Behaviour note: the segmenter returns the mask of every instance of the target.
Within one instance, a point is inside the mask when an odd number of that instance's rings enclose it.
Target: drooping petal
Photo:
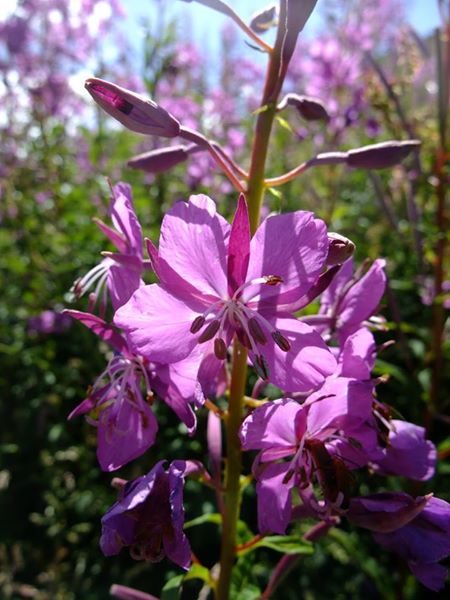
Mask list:
[[[97,431],[97,457],[103,471],[114,471],[143,454],[155,441],[158,425],[156,418],[148,405],[141,401],[138,406],[124,399],[120,408],[114,416],[111,415],[112,407],[106,407],[100,415]]]
[[[240,431],[240,437],[243,450],[256,450],[275,447],[285,447],[290,449],[297,444],[296,427],[296,417],[298,413],[302,411],[302,406],[293,400],[284,399],[269,402],[253,411],[243,422]]]
[[[448,570],[440,564],[436,563],[416,563],[409,560],[408,564],[414,576],[425,586],[435,592],[438,592],[444,588],[448,574]]]
[[[126,340],[121,336],[113,325],[107,323],[98,316],[80,311],[65,309],[62,313],[68,315],[76,319],[82,323],[92,331],[99,337],[117,351],[127,357],[131,356]]]
[[[384,451],[384,457],[376,462],[374,466],[379,473],[387,475],[393,475],[404,476],[415,480],[424,481],[430,479],[434,474],[437,457],[437,452],[433,443],[425,438],[425,429],[408,422],[397,420],[392,420],[391,423],[394,429],[389,435],[389,445]]]
[[[275,464],[268,465],[260,476],[256,485],[258,509],[258,526],[260,533],[276,533],[282,535],[284,534],[291,518],[291,490],[295,479],[291,477],[288,483],[283,483],[283,480],[287,473],[289,468],[289,463]]]
[[[318,219],[314,219],[313,213],[301,211],[291,213],[281,214],[265,219],[256,232],[251,242],[251,252],[247,276],[247,280],[272,275],[281,277],[284,283],[274,286],[266,285],[252,286],[246,289],[243,295],[244,300],[252,299],[252,304],[258,302],[262,305],[286,304],[294,302],[303,296],[315,282],[321,273],[326,260],[328,249],[328,241],[325,223]]]
[[[244,196],[242,193],[239,198],[238,205],[232,225],[229,242],[228,251],[227,269],[228,281],[228,289],[230,296],[245,282],[250,256],[250,225],[247,204]]]
[[[114,319],[115,324],[126,332],[129,340],[136,353],[146,357],[152,361],[162,363],[178,362],[188,356],[197,344],[197,336],[190,332],[190,327],[195,318],[204,311],[204,306],[194,299],[188,304],[174,296],[160,285],[152,284],[140,288],[135,292],[127,303],[117,310]]]
[[[278,318],[271,321],[273,326],[287,339],[291,348],[286,353],[273,343],[269,343],[260,350],[268,363],[269,371],[269,381],[287,392],[305,392],[316,388],[323,382],[326,377],[334,372],[336,368],[336,360],[319,334],[307,325],[293,318]]]
[[[159,247],[159,276],[164,284],[175,293],[186,293],[179,280],[173,281],[171,274],[173,270],[183,280],[198,290],[199,294],[213,298],[225,298],[227,293],[227,280],[226,273],[227,247],[230,225],[216,211],[215,203],[205,195],[190,196],[189,202],[178,201],[165,216],[162,222]],[[166,265],[170,265],[170,270],[166,270]]]

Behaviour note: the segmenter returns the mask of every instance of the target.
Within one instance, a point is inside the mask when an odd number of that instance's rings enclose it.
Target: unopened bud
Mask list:
[[[251,18],[249,25],[251,29],[255,32],[260,34],[264,33],[268,30],[276,25],[278,21],[277,9],[277,5],[270,5],[264,9],[256,12]]]
[[[188,156],[187,146],[178,145],[177,146],[161,148],[149,151],[138,155],[130,159],[127,163],[128,166],[134,169],[139,169],[151,173],[155,173],[164,172],[187,160]]]
[[[96,78],[90,78],[85,83],[85,87],[100,107],[130,130],[139,133],[171,138],[178,136],[180,129],[180,124],[173,116],[160,106],[151,100],[119,86],[104,80]]]
[[[409,140],[405,141],[389,141],[371,145],[365,147],[349,150],[346,162],[349,166],[357,168],[376,169],[391,167],[399,163],[410,154],[411,151],[418,148],[421,143],[419,140]]]
[[[329,121],[329,115],[322,101],[317,98],[290,93],[286,95],[278,105],[278,110],[282,110],[287,106],[291,106],[295,107],[303,118],[309,121],[320,120]]]
[[[326,262],[327,266],[332,266],[343,263],[352,256],[355,250],[355,244],[349,239],[337,233],[332,232],[328,232],[328,254]]]
[[[123,585],[113,584],[110,589],[110,595],[120,600],[159,600],[154,596],[146,593]]]

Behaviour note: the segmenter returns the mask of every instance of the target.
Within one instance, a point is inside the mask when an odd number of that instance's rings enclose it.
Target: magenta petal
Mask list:
[[[337,327],[345,331],[344,336],[345,337],[354,332],[360,326],[361,322],[368,318],[374,313],[378,306],[384,293],[386,282],[386,276],[384,272],[385,260],[381,259],[377,259],[366,274],[354,285],[353,285],[345,296],[340,306]]]
[[[152,361],[162,363],[169,363],[181,361],[190,354],[197,344],[197,337],[190,332],[190,327],[195,318],[204,311],[204,306],[193,300],[190,306],[172,295],[161,286],[156,284],[140,287],[125,305],[117,310],[114,319],[116,325],[126,331],[131,344],[137,353],[148,358]]]
[[[131,355],[127,344],[124,338],[117,332],[116,328],[109,324],[99,317],[90,313],[86,313],[79,311],[66,309],[62,312],[76,319],[82,323],[92,331],[99,337],[113,347],[117,351],[128,357]]]
[[[328,309],[332,308],[335,304],[339,292],[351,279],[353,275],[353,269],[354,265],[353,258],[350,258],[343,264],[333,279],[328,287],[324,292],[321,299],[321,304],[320,313],[322,314],[327,313]]]
[[[284,399],[269,402],[253,411],[243,422],[240,431],[240,437],[243,450],[250,450],[270,448],[274,446],[281,447],[290,447],[295,446],[297,442],[296,431],[296,418],[298,413],[302,411],[302,406],[293,400]]]
[[[291,477],[288,483],[283,483],[283,480],[289,468],[289,463],[283,463],[279,464],[275,463],[267,466],[259,478],[256,486],[258,505],[258,526],[260,533],[276,533],[282,535],[284,534],[291,517],[291,489],[293,485],[294,478]]]
[[[158,425],[155,417],[149,406],[143,402],[136,406],[125,399],[118,411],[113,417],[110,407],[105,408],[101,413],[97,430],[97,457],[103,471],[112,471],[118,469],[132,460],[143,454],[155,441]]]
[[[411,561],[407,563],[416,578],[425,586],[435,592],[442,590],[445,586],[445,582],[448,575],[448,570],[440,564],[436,563],[415,563]]]
[[[278,215],[265,219],[256,232],[251,241],[251,252],[247,276],[247,280],[271,275],[280,276],[284,282],[276,286],[260,285],[258,290],[254,285],[246,290],[243,295],[244,301],[253,298],[252,302],[287,304],[294,302],[301,298],[315,282],[319,276],[325,263],[328,251],[328,239],[325,223],[318,219],[314,219],[313,213],[300,211]]]
[[[112,228],[106,224],[100,219],[94,217],[94,221],[98,227],[107,238],[115,245],[119,252],[123,253],[127,253],[127,246],[126,242],[123,237]]]
[[[336,360],[319,334],[307,325],[293,318],[279,318],[272,321],[273,326],[290,342],[290,350],[286,352],[282,351],[275,343],[269,343],[261,349],[269,367],[269,381],[287,392],[305,392],[316,388],[323,382],[326,377],[334,372],[336,368]]]
[[[391,424],[395,429],[389,433],[389,445],[385,450],[385,455],[382,460],[377,461],[375,467],[380,474],[404,476],[415,480],[424,481],[430,479],[434,475],[437,456],[437,452],[433,443],[425,438],[425,429],[408,422],[397,420],[392,420]]]
[[[175,293],[186,293],[182,285],[183,280],[198,291],[199,295],[214,297],[226,297],[227,291],[226,265],[227,251],[227,238],[229,234],[230,226],[216,211],[216,206],[211,199],[203,195],[191,196],[188,203],[181,201],[176,203],[170,211],[164,217],[161,228],[159,248],[159,275],[163,283]],[[172,271],[179,275],[179,280],[173,282]]]
[[[347,338],[345,342],[341,353],[339,357],[339,367],[338,371],[341,376],[364,380],[369,379],[375,362],[376,354],[376,347],[374,338],[371,332],[366,328],[361,328]]]
[[[142,230],[134,210],[131,188],[129,184],[121,182],[113,187],[113,196],[111,204],[111,218],[115,228],[123,234],[127,242],[127,253],[140,257],[142,260],[143,246]]]
[[[372,414],[373,392],[374,383],[339,377],[337,378],[328,378],[322,387],[308,397],[306,404],[309,408],[308,419],[308,430],[317,434],[330,428],[337,429],[355,428],[369,420]]]
[[[245,282],[250,256],[250,225],[247,204],[244,195],[241,194],[238,201],[238,206],[233,221],[229,240],[227,269],[228,279],[228,290],[231,298],[237,289]]]
[[[124,266],[118,266],[114,265],[109,268],[108,275],[107,284],[113,308],[116,310],[125,304],[139,287],[144,284],[140,277],[140,273],[133,268],[128,268]]]

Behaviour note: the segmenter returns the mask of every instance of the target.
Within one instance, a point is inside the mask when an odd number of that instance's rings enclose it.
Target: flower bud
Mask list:
[[[123,585],[114,584],[110,589],[110,595],[120,600],[159,600],[154,596],[146,593]]]
[[[139,133],[164,137],[176,137],[180,130],[180,124],[171,114],[151,100],[112,83],[96,78],[90,78],[85,83],[85,87],[100,107],[130,130]]]
[[[349,166],[357,168],[376,169],[391,167],[399,163],[410,154],[412,150],[416,149],[420,146],[421,142],[415,139],[403,141],[387,141],[351,150],[348,152],[347,161],[346,161]]]
[[[329,115],[323,103],[317,98],[299,95],[298,94],[290,93],[285,96],[278,106],[278,110],[283,110],[287,105],[295,107],[303,118],[309,121],[320,120],[329,121]]]
[[[270,5],[264,9],[260,10],[253,14],[250,21],[249,25],[251,29],[255,32],[260,34],[264,33],[272,27],[277,24],[277,5]]]
[[[158,173],[166,171],[187,160],[188,156],[188,146],[178,145],[176,146],[155,149],[138,155],[130,159],[127,164],[130,168],[137,169],[152,173]]]
[[[343,263],[352,256],[355,250],[355,245],[351,240],[335,232],[328,232],[328,254],[326,263],[328,266],[332,266]]]

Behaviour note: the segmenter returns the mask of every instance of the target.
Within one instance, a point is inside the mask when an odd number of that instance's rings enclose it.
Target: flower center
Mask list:
[[[259,347],[266,345],[269,336],[282,351],[287,352],[290,348],[290,344],[280,331],[274,329],[271,323],[258,312],[247,305],[248,301],[258,294],[261,284],[274,286],[283,282],[282,278],[274,274],[253,279],[246,282],[238,288],[230,299],[220,300],[210,305],[204,313],[196,317],[189,328],[192,334],[200,333],[197,342],[201,344],[214,339],[214,352],[217,358],[223,360],[227,357],[228,340],[235,334],[243,345],[253,353],[253,364],[259,376],[265,380],[269,378],[269,369],[266,361]],[[243,302],[242,298],[243,291],[252,286],[257,286],[255,293]]]

